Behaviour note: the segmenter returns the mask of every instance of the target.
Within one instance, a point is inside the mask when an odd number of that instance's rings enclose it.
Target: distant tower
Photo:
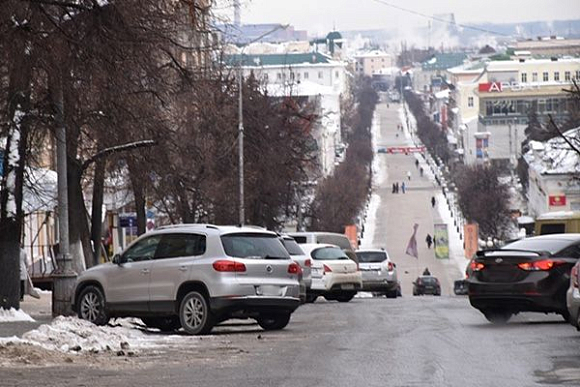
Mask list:
[[[234,0],[234,24],[237,28],[238,27],[241,25],[241,15],[240,4],[240,0]]]

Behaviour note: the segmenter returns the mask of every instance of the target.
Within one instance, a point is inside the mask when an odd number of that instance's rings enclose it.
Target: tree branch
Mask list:
[[[551,114],[547,114],[550,120],[550,122],[558,133],[564,140],[574,151],[580,155],[580,149],[573,144],[564,134],[559,128],[556,123],[555,123]]]
[[[101,158],[107,157],[111,154],[116,153],[132,150],[145,147],[149,147],[157,145],[157,141],[151,140],[141,140],[143,141],[138,141],[106,148],[98,152],[90,158],[83,163],[82,168],[83,172],[94,162]]]

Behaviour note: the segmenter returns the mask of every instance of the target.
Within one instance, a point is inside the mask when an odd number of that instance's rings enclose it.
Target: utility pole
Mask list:
[[[244,136],[243,113],[243,83],[242,56],[240,60],[238,71],[239,102],[238,105],[238,133],[239,173],[239,222],[240,226],[243,226],[245,222],[244,188]]]
[[[55,117],[57,125],[56,131],[57,151],[58,199],[59,241],[59,251],[57,257],[57,270],[53,272],[52,313],[53,317],[61,315],[73,315],[71,307],[73,288],[78,274],[72,270],[72,258],[70,253],[69,228],[68,186],[67,175],[67,152],[66,129],[64,121],[64,105],[62,81],[62,77],[59,77],[54,84],[56,94],[54,104],[56,112]]]

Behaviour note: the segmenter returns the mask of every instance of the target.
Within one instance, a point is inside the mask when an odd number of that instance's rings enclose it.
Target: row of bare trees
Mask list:
[[[132,192],[140,233],[145,231],[145,209],[148,202],[174,222],[204,221],[237,224],[237,96],[239,91],[229,71],[221,65],[219,48],[211,39],[208,20],[211,16],[211,2],[207,0],[74,0],[5,0],[0,8],[0,135],[5,141],[4,174],[1,187],[0,220],[0,308],[19,307],[18,260],[23,221],[22,196],[28,166],[41,165],[40,158],[53,155],[55,127],[66,127],[70,239],[75,271],[80,272],[98,262],[100,254],[102,208],[104,191],[112,176],[120,176]],[[314,163],[311,129],[316,120],[315,107],[297,99],[270,99],[256,80],[251,77],[243,85],[246,144],[247,222],[274,228],[280,225],[282,213],[293,205],[289,187],[306,178],[306,171]]]

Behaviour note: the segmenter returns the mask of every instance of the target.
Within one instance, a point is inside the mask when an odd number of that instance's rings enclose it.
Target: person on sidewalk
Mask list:
[[[423,177],[424,171],[422,167],[420,169],[420,176]]]
[[[430,276],[431,274],[427,266],[423,272],[423,276]]]
[[[24,295],[26,292],[26,287],[28,279],[27,270],[27,256],[25,251],[21,245],[20,252],[20,258],[19,256],[20,264],[20,301],[24,301]]]
[[[426,241],[428,248],[429,249],[430,249],[433,242],[433,240],[430,234],[427,234],[425,241]]]
[[[405,194],[406,188],[406,187],[404,180],[401,184],[401,189],[403,194]]]
[[[407,173],[407,177],[410,182],[411,179],[411,171],[408,171]]]
[[[436,203],[436,200],[434,196],[432,196],[431,200],[432,208],[434,208]]]
[[[395,184],[395,193],[397,193],[398,195],[399,191],[399,184],[397,181]]]
[[[415,163],[416,168],[420,167],[419,166],[419,160],[417,159],[416,158]]]

